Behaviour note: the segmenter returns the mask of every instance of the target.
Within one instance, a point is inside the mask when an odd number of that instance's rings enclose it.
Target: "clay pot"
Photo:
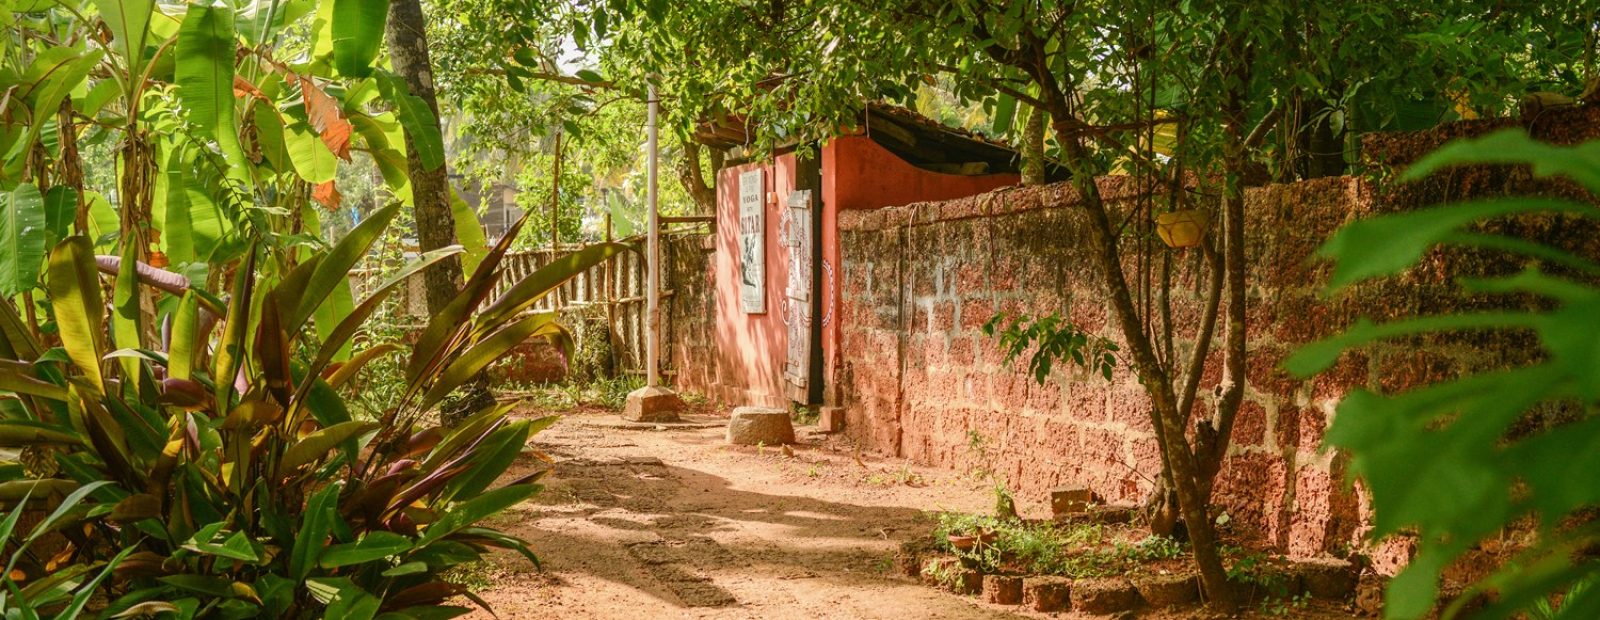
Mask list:
[[[1202,211],[1190,209],[1158,214],[1156,220],[1158,234],[1165,244],[1174,248],[1186,248],[1200,245],[1204,237],[1207,222]]]
[[[994,532],[986,531],[975,534],[951,534],[947,535],[947,539],[950,543],[952,547],[959,551],[968,551],[979,545],[991,545],[997,541],[998,534]]]

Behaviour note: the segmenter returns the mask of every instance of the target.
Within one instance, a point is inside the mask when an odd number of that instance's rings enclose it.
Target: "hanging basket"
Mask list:
[[[1193,209],[1188,209],[1158,214],[1156,218],[1157,232],[1164,243],[1173,248],[1189,248],[1199,246],[1204,238],[1207,222],[1203,212]]]

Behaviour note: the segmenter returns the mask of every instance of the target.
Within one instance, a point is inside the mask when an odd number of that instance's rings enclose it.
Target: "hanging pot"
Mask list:
[[[1204,238],[1207,225],[1207,221],[1203,212],[1194,208],[1157,214],[1156,221],[1158,234],[1164,243],[1173,248],[1187,248],[1199,246]]]

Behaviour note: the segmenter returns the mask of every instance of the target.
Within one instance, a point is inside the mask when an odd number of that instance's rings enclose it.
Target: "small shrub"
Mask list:
[[[643,387],[645,383],[644,378],[634,375],[624,375],[608,379],[604,379],[594,382],[587,391],[595,396],[593,401],[609,409],[620,411],[625,407],[628,395],[632,392]]]

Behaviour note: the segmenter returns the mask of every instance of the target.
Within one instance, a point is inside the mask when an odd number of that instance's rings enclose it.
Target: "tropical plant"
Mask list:
[[[47,347],[8,302],[0,305],[0,390],[6,393],[0,443],[18,464],[0,465],[0,500],[11,512],[0,525],[7,564],[0,607],[8,617],[78,617],[93,600],[101,617],[171,613],[172,617],[441,618],[466,613],[446,601],[470,593],[440,577],[449,568],[478,559],[490,548],[510,548],[535,561],[523,541],[481,523],[537,492],[539,472],[508,481],[499,480],[534,435],[556,419],[512,420],[506,416],[515,403],[486,406],[452,429],[433,425],[427,416],[439,402],[507,350],[531,336],[549,336],[570,349],[570,340],[553,313],[527,312],[546,293],[624,248],[613,244],[584,248],[528,275],[491,300],[511,235],[486,254],[452,304],[430,318],[404,364],[405,391],[398,405],[372,420],[353,417],[336,390],[365,364],[400,347],[376,343],[340,365],[333,359],[371,314],[407,277],[461,252],[458,247],[426,253],[393,275],[317,341],[306,329],[323,297],[340,284],[400,209],[394,204],[377,212],[327,251],[312,252],[282,279],[261,278],[255,268],[265,251],[253,240],[232,272],[229,296],[212,295],[178,275],[130,260],[95,256],[88,237],[69,236],[50,251],[45,282],[62,347]],[[158,338],[151,339],[135,308],[144,287],[159,291],[177,306]],[[102,301],[100,272],[114,273],[110,315]],[[59,535],[60,550],[49,557],[37,552],[39,541]],[[29,510],[49,514],[26,532],[16,526]]]
[[[322,213],[347,211],[335,182],[338,169],[358,151],[375,163],[392,196],[404,204],[412,201],[406,157],[441,163],[445,154],[433,115],[395,74],[375,66],[385,19],[382,3],[342,0],[169,4],[145,0],[68,0],[14,3],[6,27],[8,47],[0,57],[0,87],[14,94],[0,123],[0,195],[6,196],[0,215],[0,295],[22,298],[23,317],[38,331],[34,303],[47,249],[70,234],[89,236],[97,249],[122,255],[131,247],[133,258],[214,283],[242,257],[252,239],[266,252],[255,264],[268,277],[283,277],[309,252],[327,247],[318,237]],[[318,308],[317,329],[330,328],[355,305],[350,289],[341,283]],[[81,150],[114,154],[114,172],[87,170]],[[486,250],[481,240],[463,237],[468,268]],[[145,303],[140,309],[146,324],[172,309]],[[407,143],[401,128],[420,137]]]
[[[1460,334],[1481,342],[1486,333],[1533,337],[1538,349],[1526,362],[1480,370],[1395,393],[1357,388],[1345,396],[1327,433],[1327,445],[1350,454],[1349,474],[1371,494],[1374,538],[1414,534],[1419,552],[1387,588],[1387,617],[1420,618],[1434,608],[1442,570],[1484,541],[1510,528],[1534,528],[1536,540],[1492,575],[1473,585],[1445,609],[1445,617],[1465,615],[1474,601],[1491,601],[1480,616],[1498,618],[1537,613],[1560,618],[1600,618],[1600,590],[1584,586],[1600,576],[1594,550],[1600,535],[1592,508],[1600,499],[1592,474],[1600,465],[1600,285],[1600,264],[1593,255],[1582,255],[1479,224],[1532,214],[1555,219],[1559,226],[1596,226],[1600,211],[1591,203],[1547,198],[1512,197],[1472,201],[1366,219],[1344,227],[1322,247],[1320,254],[1336,261],[1329,285],[1336,293],[1368,279],[1398,276],[1439,250],[1488,252],[1525,264],[1520,273],[1464,274],[1457,283],[1460,294],[1477,299],[1464,311],[1406,318],[1383,324],[1359,322],[1340,335],[1306,346],[1289,359],[1285,367],[1303,377],[1328,369],[1345,350],[1418,335]],[[1560,177],[1586,190],[1590,201],[1600,198],[1600,141],[1567,147],[1539,143],[1516,129],[1445,146],[1410,167],[1403,179],[1417,179],[1456,164],[1525,164],[1535,177]]]

